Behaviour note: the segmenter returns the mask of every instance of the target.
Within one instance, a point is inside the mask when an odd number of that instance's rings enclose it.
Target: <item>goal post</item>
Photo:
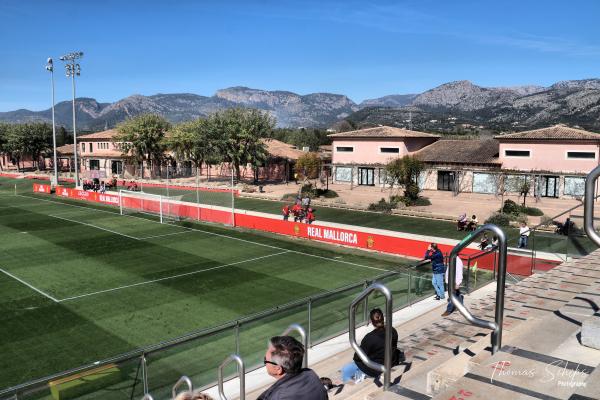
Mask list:
[[[148,214],[158,216],[162,224],[167,220],[181,220],[181,196],[167,196],[139,191],[133,191],[120,189],[119,192],[119,207],[121,215],[140,213]]]
[[[138,213],[142,213],[159,216],[160,222],[163,223],[163,196],[154,194],[136,191],[125,190],[121,189],[119,192],[119,206],[121,215],[126,215]]]

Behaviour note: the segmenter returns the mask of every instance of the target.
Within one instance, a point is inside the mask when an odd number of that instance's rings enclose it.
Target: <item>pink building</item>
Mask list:
[[[396,158],[411,154],[427,146],[439,139],[438,135],[385,126],[378,127],[333,134],[329,135],[333,141],[332,165],[334,183],[346,183],[356,185],[365,185],[372,186],[383,184],[385,180],[383,168],[388,162]]]
[[[585,177],[598,163],[600,158],[600,135],[560,125],[550,127],[517,133],[503,134],[487,140],[446,140],[430,134],[387,127],[372,128],[330,135],[333,140],[333,165],[335,182],[359,185],[384,185],[383,166],[393,158],[411,155],[418,157],[425,163],[426,169],[421,176],[419,184],[422,189],[480,193],[498,193],[502,188],[509,193],[518,193],[524,182],[529,182],[530,195],[541,197],[583,197]]]

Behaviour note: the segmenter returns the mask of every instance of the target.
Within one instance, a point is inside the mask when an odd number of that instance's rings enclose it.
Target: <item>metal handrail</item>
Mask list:
[[[193,386],[191,381],[189,377],[185,376],[182,376],[175,384],[172,389],[172,399],[175,399],[177,395],[177,391],[180,386],[184,384],[186,384],[188,388],[188,391],[191,392],[193,391]]]
[[[596,245],[600,246],[600,236],[594,227],[594,195],[596,182],[600,176],[600,164],[589,173],[586,179],[585,186],[584,209],[584,228],[587,235]]]
[[[393,299],[391,291],[384,285],[378,282],[374,282],[355,298],[349,306],[349,341],[351,346],[359,357],[365,364],[369,368],[382,372],[384,375],[384,391],[389,388],[391,380],[392,354],[392,319]],[[374,291],[379,291],[386,297],[385,310],[385,333],[384,364],[382,365],[371,360],[361,348],[356,339],[356,309],[359,304]]]
[[[485,224],[469,234],[458,244],[453,248],[450,254],[449,259],[448,292],[450,300],[459,311],[471,324],[492,330],[491,342],[492,346],[492,355],[500,349],[502,340],[502,329],[504,309],[505,284],[507,265],[507,242],[505,233],[498,226],[491,224]],[[487,231],[493,232],[498,237],[498,267],[496,297],[495,320],[492,322],[475,317],[461,302],[459,297],[455,294],[456,288],[456,259],[458,253],[474,241],[479,234]]]
[[[306,331],[304,329],[300,324],[295,323],[290,325],[286,329],[282,334],[282,336],[287,335],[293,331],[297,332],[301,337],[304,348],[304,352],[303,363],[302,367],[307,369],[308,365],[308,344]]]
[[[232,362],[237,363],[238,367],[238,374],[240,385],[240,391],[239,400],[245,400],[245,366],[243,360],[240,356],[236,354],[232,354],[226,358],[218,368],[218,388],[219,396],[221,400],[228,400],[224,393],[224,389],[223,382],[224,384],[223,370],[225,366]]]

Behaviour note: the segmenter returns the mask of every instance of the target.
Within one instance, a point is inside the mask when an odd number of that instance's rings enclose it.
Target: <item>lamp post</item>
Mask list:
[[[46,70],[50,72],[51,79],[52,101],[52,119],[53,141],[53,157],[54,177],[52,182],[52,186],[56,186],[58,183],[57,154],[56,141],[55,116],[55,112],[54,110],[55,104],[55,93],[53,73],[54,68],[53,65],[53,59],[48,57],[47,61]]]
[[[76,134],[76,118],[75,101],[76,97],[75,86],[75,76],[80,76],[80,65],[76,61],[83,57],[83,52],[72,52],[60,57],[61,61],[65,62],[66,76],[72,78],[72,90],[73,98],[72,102],[73,120],[73,132],[74,154],[75,182],[76,186],[80,186],[79,177],[79,170],[77,153],[78,153]]]

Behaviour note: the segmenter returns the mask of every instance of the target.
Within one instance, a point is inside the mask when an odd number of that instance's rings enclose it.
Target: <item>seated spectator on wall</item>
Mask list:
[[[489,244],[489,239],[487,233],[484,233],[481,238],[479,246],[481,250],[483,250],[487,248]]]
[[[313,223],[315,219],[314,210],[311,208],[309,208],[306,214],[306,221],[308,224],[312,224]]]
[[[370,311],[370,320],[375,330],[368,333],[361,341],[360,347],[372,361],[383,365],[385,358],[385,324],[383,312],[378,307]],[[356,383],[361,381],[367,376],[377,378],[382,372],[368,368],[355,352],[352,362],[341,368],[342,380],[345,383],[352,381]],[[404,357],[401,351],[397,349],[398,339],[398,334],[395,328],[392,328],[392,366],[398,365],[402,362]]]
[[[469,221],[467,226],[467,230],[472,231],[476,230],[478,226],[478,220],[476,216],[477,215],[472,215],[471,219]]]
[[[176,396],[174,400],[212,400],[214,399],[210,396],[206,394],[202,393],[198,391],[185,391],[180,393]]]
[[[457,230],[460,231],[465,230],[467,226],[468,220],[466,214],[467,213],[464,213],[460,215],[457,220]]]
[[[305,349],[301,343],[291,336],[275,336],[270,339],[270,342],[264,358],[264,363],[268,374],[277,381],[257,398],[259,400],[323,400],[328,399],[327,393],[319,377],[310,369],[302,367]]]
[[[100,185],[100,193],[104,194],[106,191],[106,187],[104,181],[102,181]]]

